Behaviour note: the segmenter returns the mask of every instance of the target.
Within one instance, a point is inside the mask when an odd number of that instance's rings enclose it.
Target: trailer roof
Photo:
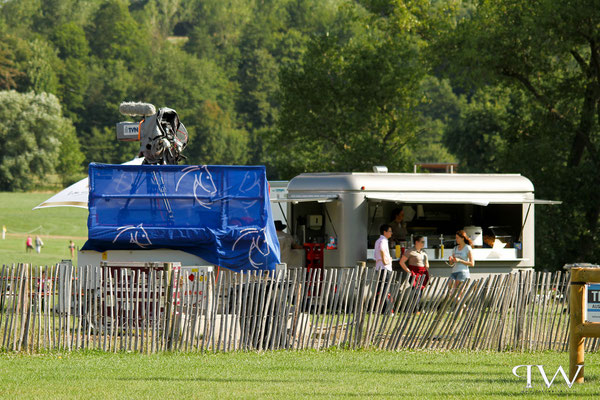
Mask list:
[[[432,173],[304,173],[293,178],[288,185],[288,192],[292,193],[299,192],[338,192],[351,191],[374,192],[428,192],[437,193],[441,192],[450,193],[454,192],[467,193],[533,193],[534,189],[533,185],[529,179],[519,174],[462,174]]]

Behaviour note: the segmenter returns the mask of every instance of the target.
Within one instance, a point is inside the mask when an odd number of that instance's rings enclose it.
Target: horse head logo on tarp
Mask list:
[[[142,223],[136,226],[128,225],[117,228],[117,234],[112,243],[114,243],[122,236],[129,237],[129,243],[136,244],[141,248],[145,248],[152,245],[148,235],[144,228]]]
[[[213,196],[218,192],[212,176],[207,166],[203,165],[204,166],[191,166],[187,167],[182,170],[183,174],[179,179],[175,188],[175,192],[179,190],[179,186],[182,181],[188,174],[192,174],[193,178],[193,194],[196,201],[199,205],[205,208],[210,209],[212,202],[206,198]]]
[[[239,192],[251,197],[258,197],[260,194],[261,181],[259,176],[256,172],[252,171],[245,172],[245,174],[239,187]],[[248,200],[246,201],[240,201],[241,206],[246,210],[252,207],[259,202],[256,200]],[[252,193],[251,191],[255,191],[257,193]]]
[[[256,188],[260,191],[260,185],[261,181],[257,173],[253,171],[246,172],[238,190],[242,193],[246,193]]]
[[[268,246],[265,229],[249,228],[241,230],[241,234],[232,246],[232,251],[234,250],[239,241],[244,237],[246,241],[250,241],[248,252],[248,261],[253,268],[258,269],[265,265],[266,258],[270,253],[270,247]]]

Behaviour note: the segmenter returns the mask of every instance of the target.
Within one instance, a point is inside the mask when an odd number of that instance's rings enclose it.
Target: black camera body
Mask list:
[[[122,114],[133,116],[144,116],[140,122],[120,122],[116,124],[117,141],[140,141],[139,157],[144,157],[144,164],[159,165],[171,165],[176,164],[186,157],[181,154],[188,142],[188,133],[185,127],[180,121],[176,111],[169,108],[160,108],[157,112],[153,105],[148,103],[139,103],[125,102],[120,105],[119,109]]]

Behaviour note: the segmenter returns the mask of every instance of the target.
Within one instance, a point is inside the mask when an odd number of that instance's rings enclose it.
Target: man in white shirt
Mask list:
[[[382,224],[380,227],[380,232],[381,236],[379,238],[375,243],[374,252],[376,262],[375,271],[384,270],[392,271],[392,259],[390,255],[389,248],[389,244],[388,240],[392,235],[393,231],[391,226],[387,224]]]

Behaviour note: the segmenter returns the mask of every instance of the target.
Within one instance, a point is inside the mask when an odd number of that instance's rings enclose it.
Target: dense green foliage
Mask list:
[[[583,260],[597,262],[600,255],[598,221],[600,214],[600,173],[600,68],[600,13],[596,3],[583,0],[568,2],[545,0],[530,2],[493,0],[480,2],[468,18],[463,19],[437,45],[458,85],[468,87],[473,93],[461,108],[460,117],[449,124],[446,134],[448,149],[456,155],[464,169],[475,172],[518,172],[530,178],[536,187],[537,197],[561,199],[565,204],[538,214],[537,252],[543,264],[549,264],[551,260]]]
[[[123,162],[135,156],[137,143],[116,143],[113,124],[126,118],[117,112],[120,101],[144,101],[176,109],[191,134],[187,151],[188,163],[266,164],[270,179],[288,179],[302,171],[367,171],[375,164],[387,164],[392,171],[410,171],[414,162],[459,162],[460,172],[518,172],[533,180],[537,197],[563,200],[562,207],[537,207],[537,254],[539,266],[547,267],[575,261],[597,262],[600,257],[599,235],[600,147],[600,12],[595,1],[430,0],[7,0],[0,2],[0,91],[58,99],[51,110],[66,126],[42,141],[43,124],[30,124],[27,140],[19,119],[29,114],[6,114],[0,133],[4,143],[0,151],[0,189],[23,190],[54,172],[67,184],[83,173],[88,162]],[[57,138],[62,145],[50,150],[46,145]]]
[[[73,176],[83,160],[71,121],[63,117],[58,99],[54,95],[45,93],[37,94],[32,92],[22,94],[15,91],[0,91],[0,119],[3,123],[3,127],[0,131],[0,140],[3,144],[2,151],[0,155],[0,190],[16,189],[25,190],[33,188],[37,177],[42,177],[49,173],[58,172],[66,180]]]
[[[190,145],[186,152],[188,163],[267,164],[270,178],[288,179],[300,171],[327,170],[369,170],[373,164],[387,163],[392,170],[407,170],[413,161],[453,161],[453,157],[439,144],[434,151],[417,151],[419,137],[440,144],[446,122],[428,116],[435,113],[435,102],[429,104],[422,81],[430,69],[424,49],[428,47],[427,33],[439,19],[427,1],[419,1],[407,6],[393,1],[307,0],[147,0],[143,1],[111,0],[25,1],[7,0],[0,5],[0,89],[14,89],[19,92],[52,93],[60,100],[63,115],[72,121],[85,159],[80,161],[61,152],[61,172],[69,163],[81,172],[88,162],[123,162],[135,156],[137,144],[115,142],[113,124],[126,118],[118,113],[118,103],[128,100],[144,101],[176,109],[190,132]],[[4,189],[15,190],[24,186],[17,183]],[[322,83],[329,78],[333,79],[331,87]]]

